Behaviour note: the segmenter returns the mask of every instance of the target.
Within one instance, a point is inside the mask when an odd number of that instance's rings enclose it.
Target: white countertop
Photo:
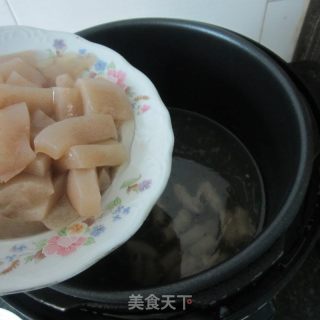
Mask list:
[[[113,21],[141,17],[168,17],[195,20],[219,25],[245,35],[267,46],[288,61],[291,59],[309,0],[0,0],[0,25],[11,25],[15,24],[33,26],[48,29],[75,32],[96,25]]]

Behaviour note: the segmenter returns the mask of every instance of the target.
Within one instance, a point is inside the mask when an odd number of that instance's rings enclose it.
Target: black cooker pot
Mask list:
[[[309,225],[311,215],[305,213],[314,208],[317,200],[316,193],[319,181],[316,159],[318,134],[315,118],[311,111],[315,107],[300,81],[291,74],[286,64],[265,49],[245,38],[227,30],[207,24],[179,20],[159,19],[137,19],[106,24],[80,32],[81,36],[114,49],[125,57],[131,64],[146,74],[155,85],[166,106],[194,111],[215,120],[233,132],[246,146],[257,162],[263,178],[266,194],[266,218],[262,231],[256,239],[235,256],[213,268],[177,282],[161,286],[123,290],[101,286],[99,275],[108,274],[108,269],[104,267],[103,261],[77,277],[51,288],[28,294],[34,299],[52,303],[52,292],[61,297],[54,303],[65,305],[99,308],[114,314],[128,314],[128,298],[132,293],[144,296],[152,293],[156,295],[169,294],[193,294],[193,309],[209,309],[227,299],[232,302],[233,297],[253,295],[255,299],[264,292],[265,296],[261,297],[260,306],[276,292],[290,273],[277,270],[279,260],[284,267],[295,259],[293,253]],[[93,271],[98,277],[90,282]],[[259,279],[264,279],[258,287]],[[301,263],[296,263],[294,270]]]
[[[286,73],[269,55],[247,40],[233,33],[220,28],[204,24],[170,20],[151,20],[147,19],[119,22],[81,32],[82,36],[110,47],[122,54],[128,61],[147,75],[154,83],[167,107],[191,110],[214,119],[233,132],[247,147],[257,162],[263,177],[266,193],[266,218],[264,230],[256,240],[240,253],[219,266],[190,278],[159,288],[150,288],[149,292],[174,293],[192,293],[220,283],[245,268],[266,252],[285,231],[293,221],[303,202],[311,174],[313,153],[313,138],[312,125],[306,103],[298,90]],[[98,300],[104,300],[107,296],[110,301],[127,303],[128,292],[107,292],[99,292]]]

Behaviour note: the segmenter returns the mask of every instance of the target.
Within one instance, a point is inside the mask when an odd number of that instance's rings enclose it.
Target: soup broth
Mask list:
[[[167,187],[140,230],[120,248],[87,271],[70,281],[89,288],[91,280],[103,289],[107,288],[119,290],[123,289],[142,288],[170,283],[211,268],[236,254],[255,238],[262,228],[265,210],[265,198],[262,179],[255,161],[243,144],[229,131],[217,123],[198,114],[183,110],[175,109],[170,111],[175,135],[175,145],[171,175]]]

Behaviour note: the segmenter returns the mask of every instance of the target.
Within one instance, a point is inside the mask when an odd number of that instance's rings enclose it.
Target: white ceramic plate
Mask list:
[[[133,67],[122,57],[111,49],[90,42],[74,34],[43,30],[34,28],[16,26],[0,28],[0,55],[26,50],[37,50],[46,51],[46,54],[62,55],[68,52],[74,52],[80,55],[93,54],[99,58],[92,69],[87,72],[91,76],[101,75],[107,77],[124,88],[128,94],[134,111],[135,128],[133,141],[129,138],[130,124],[123,128],[122,135],[128,147],[132,141],[130,162],[120,167],[111,186],[103,196],[103,204],[104,212],[101,218],[94,221],[88,221],[75,223],[58,232],[51,231],[34,236],[10,240],[0,240],[0,294],[5,294],[34,289],[55,284],[78,274],[114,250],[130,238],[140,227],[164,189],[170,174],[173,143],[173,134],[169,115],[155,88],[149,79],[139,71]]]

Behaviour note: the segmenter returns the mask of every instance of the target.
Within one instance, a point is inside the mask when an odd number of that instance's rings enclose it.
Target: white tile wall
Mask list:
[[[300,32],[305,14],[310,0],[280,0],[274,1],[269,1],[266,12],[263,30],[260,41],[269,48],[288,61],[290,61],[292,57]]]
[[[74,32],[95,25],[111,21],[140,17],[170,17],[190,19],[218,24],[237,31],[255,39],[258,39],[265,7],[267,0],[7,0],[11,6],[19,24]]]
[[[291,58],[309,0],[0,0],[0,25],[8,25],[13,24],[26,25],[49,29],[74,32],[95,25],[117,20],[142,17],[169,17],[196,20],[222,26],[247,36],[266,45],[287,60]]]
[[[0,26],[2,26],[16,24],[14,17],[11,12],[7,2],[5,1],[7,0],[0,0]]]

